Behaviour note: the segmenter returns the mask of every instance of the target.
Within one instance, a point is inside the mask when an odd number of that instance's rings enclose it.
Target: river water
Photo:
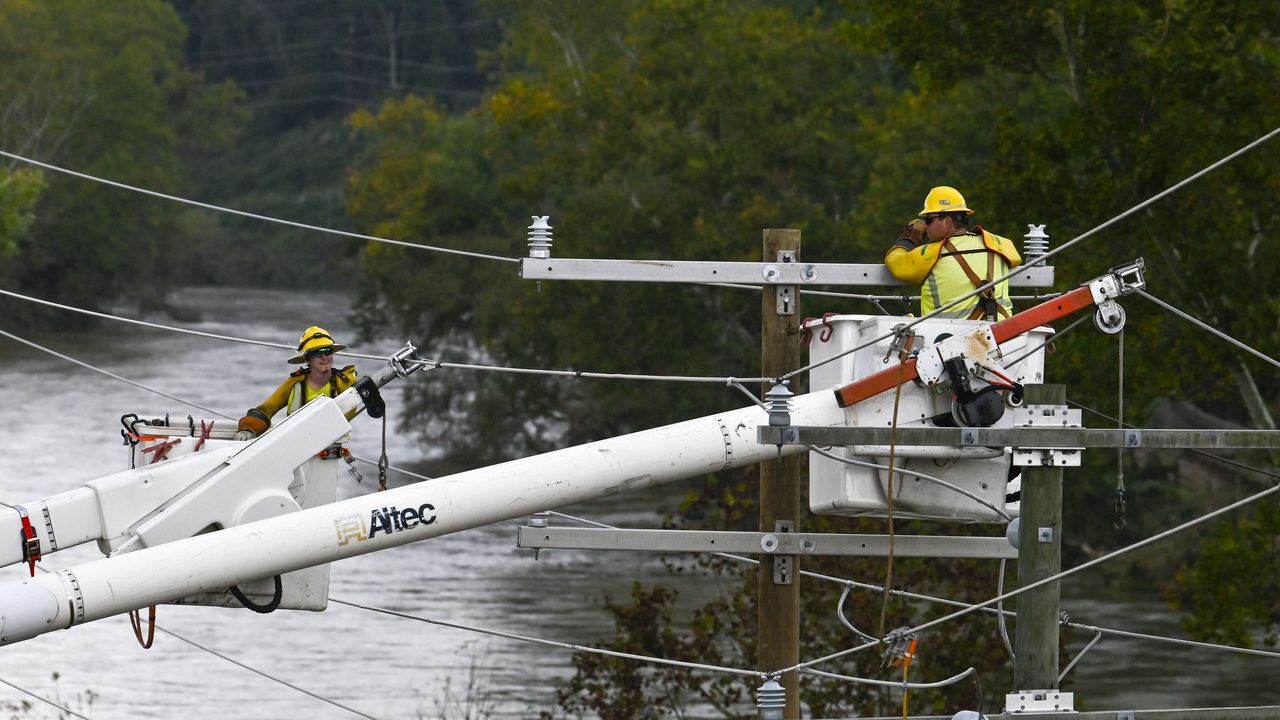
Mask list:
[[[387,616],[333,603],[324,613],[282,611],[267,615],[219,608],[159,607],[157,625],[219,654],[368,715],[389,718],[528,718],[554,708],[555,683],[571,674],[570,651]],[[515,522],[499,524],[336,563],[332,566],[331,597],[465,625],[573,643],[594,644],[613,629],[600,604],[604,592],[627,596],[632,580],[670,583],[689,604],[717,591],[707,579],[667,576],[658,557],[632,553],[544,552],[539,559],[515,547]],[[95,718],[346,718],[354,715],[161,632],[151,650],[140,649],[125,618],[119,616],[0,649],[0,678]],[[0,346],[0,384],[8,390],[9,434],[0,457],[0,501],[16,503],[77,488],[86,481],[127,467],[128,456],[119,436],[121,414],[197,416],[204,413],[8,340]],[[283,350],[231,343],[113,323],[87,331],[42,333],[28,338],[117,375],[236,417],[259,401],[291,370]],[[1280,661],[1108,637],[1074,670],[1067,686],[1092,709],[1195,707],[1280,703]],[[307,325],[321,324],[342,340],[352,338],[346,298],[336,294],[192,288],[175,294],[174,304],[200,315],[183,326],[213,333],[291,343]],[[1150,598],[1116,598],[1089,580],[1064,588],[1064,607],[1080,622],[1153,634],[1182,635],[1153,588]],[[671,487],[563,510],[613,524],[653,528],[683,494]],[[392,465],[410,466],[431,453],[394,424],[387,446]],[[365,417],[356,420],[352,450],[357,456],[376,458],[380,450],[379,424]],[[44,562],[52,570],[97,558],[95,545],[55,553]],[[340,499],[376,489],[376,471],[364,465],[365,484],[340,479]],[[28,697],[0,684],[0,716]],[[403,344],[403,337],[351,348],[366,353],[388,353]],[[23,717],[59,717],[58,711],[37,702]],[[384,389],[388,407],[395,413],[403,384]],[[23,577],[25,566],[0,570],[0,580]],[[376,363],[358,361],[363,373]]]

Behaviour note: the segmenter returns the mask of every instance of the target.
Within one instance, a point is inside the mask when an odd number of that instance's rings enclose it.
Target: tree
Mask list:
[[[807,260],[875,260],[933,184],[958,185],[987,228],[1016,237],[1022,222],[1046,222],[1061,243],[1134,206],[1269,131],[1277,101],[1276,14],[1254,3],[1028,2],[849,0],[837,6],[802,2],[748,3],[636,0],[623,6],[571,1],[515,5],[494,64],[497,86],[480,109],[459,118],[428,104],[391,103],[355,123],[365,150],[352,177],[352,213],[362,227],[400,230],[399,238],[512,256],[528,215],[550,213],[557,230],[556,254],[579,257],[753,260],[761,227],[801,227]],[[425,332],[440,349],[503,364],[638,372],[744,376],[755,363],[755,302],[720,289],[549,283],[540,289],[512,282],[509,268],[400,249],[369,248],[362,306],[366,328]],[[1139,255],[1147,257],[1152,292],[1275,357],[1280,301],[1270,289],[1277,258],[1275,144],[1258,149],[1054,259],[1060,288],[1071,287]],[[697,415],[725,406],[724,392],[705,387],[637,393],[630,385],[434,374],[430,390],[416,395],[414,412],[437,418],[424,431],[429,440],[475,462]],[[1230,419],[1248,421],[1275,403],[1280,377],[1139,298],[1127,299],[1126,420],[1159,398],[1186,398]],[[1081,329],[1060,339],[1049,368],[1075,401],[1114,413],[1118,338]],[[1088,521],[1093,541],[1109,544],[1111,485],[1069,484],[1068,512],[1101,505],[1104,521]],[[901,573],[940,595],[963,597],[976,571],[967,567],[937,576],[907,565]],[[728,475],[701,495],[712,506],[750,506],[750,491],[725,493],[738,477]],[[863,710],[878,698],[806,696],[826,710]],[[735,598],[698,619],[724,631],[744,606]],[[1134,506],[1130,532],[1145,535],[1168,515]],[[816,623],[805,656],[846,641]],[[639,692],[658,692],[655,675],[621,679]],[[933,611],[900,606],[893,617],[911,625]],[[582,684],[571,702],[607,703],[609,698]],[[654,618],[666,600],[659,595],[636,595]],[[979,659],[999,652],[987,638],[972,645]],[[943,641],[941,655],[956,664],[960,645]],[[751,657],[746,646],[721,649],[725,657]],[[837,575],[866,569],[842,564]]]
[[[815,233],[814,256],[847,232],[850,198],[865,166],[850,139],[864,95],[848,78],[873,76],[876,65],[837,39],[837,19],[820,12],[803,14],[761,3],[647,2],[604,5],[587,2],[512,6],[511,28],[495,61],[503,79],[481,109],[456,118],[415,100],[386,104],[378,115],[357,114],[358,142],[369,147],[353,174],[350,210],[360,227],[422,242],[510,256],[521,254],[527,216],[550,213],[557,232],[556,254],[586,257],[754,260],[761,226],[791,226]],[[477,356],[515,365],[658,374],[751,375],[756,353],[725,353],[726,348],[754,347],[754,307],[740,291],[717,288],[518,283],[513,268],[397,249],[369,248],[363,314],[366,330],[417,329],[445,348],[460,348],[475,337]],[[629,384],[473,379],[438,373],[423,394],[451,402],[445,424],[423,424],[430,442],[481,459],[551,447],[708,412],[740,401],[722,388],[682,385],[659,403]],[[644,308],[620,321],[620,308]],[[492,407],[508,419],[469,409]],[[427,285],[407,278],[433,277]]]
[[[119,181],[173,192],[182,190],[182,159],[198,163],[231,138],[235,122],[233,86],[204,87],[182,64],[183,26],[169,5],[159,0],[125,4],[98,3],[87,0],[5,0],[0,3],[0,59],[7,70],[0,80],[0,105],[9,109],[0,128],[5,146],[26,156]],[[174,206],[120,190],[60,176],[45,178],[49,186],[36,218],[5,271],[8,285],[43,297],[92,306],[122,295],[154,300],[163,284],[167,236],[173,231]]]
[[[17,243],[34,219],[34,208],[44,185],[43,174],[37,171],[22,169],[0,168],[0,259],[11,260],[17,252]]]
[[[905,38],[921,27],[942,28],[963,42],[929,44],[928,50],[893,41],[881,44],[912,69],[918,87],[905,98],[919,113],[883,122],[885,147],[924,160],[923,137],[933,155],[961,161],[970,199],[994,228],[1018,228],[1012,220],[1047,221],[1057,238],[1071,238],[1154,195],[1275,128],[1274,108],[1280,100],[1280,49],[1274,41],[1280,22],[1273,10],[1248,2],[1144,3],[872,2],[862,3],[871,18],[865,38]],[[1280,352],[1280,333],[1273,320],[1280,308],[1271,270],[1280,259],[1280,248],[1273,240],[1280,217],[1272,201],[1280,182],[1273,170],[1280,148],[1272,141],[1055,258],[1060,286],[1085,280],[1112,265],[1141,255],[1147,259],[1149,292],[1273,358]],[[1207,334],[1149,302],[1135,298],[1124,302],[1130,320],[1125,331],[1126,420],[1142,426],[1143,410],[1162,398],[1192,401],[1230,423],[1270,429],[1280,385],[1280,375],[1257,359]],[[1073,350],[1054,356],[1050,369],[1067,384],[1070,398],[1114,415],[1117,407],[1118,344],[1114,336],[1081,331],[1058,345]],[[1220,616],[1220,598],[1189,583],[1244,566],[1221,561],[1279,511],[1269,502],[1237,527],[1225,529],[1198,558],[1188,555],[1179,595],[1194,614],[1191,627],[1205,630]],[[1146,535],[1187,509],[1164,477],[1145,478],[1130,502],[1128,537]],[[1112,483],[1068,483],[1067,509],[1109,508]],[[1280,572],[1280,561],[1264,542],[1248,554],[1261,563],[1235,581],[1247,585],[1257,576]],[[1090,541],[1104,548],[1119,539],[1106,531],[1110,513],[1081,513]],[[1276,627],[1274,607],[1252,606],[1247,618],[1263,627]],[[904,185],[904,174],[885,166],[883,196]],[[1093,474],[1114,475],[1114,458],[1093,454]],[[936,120],[959,113],[962,132]]]

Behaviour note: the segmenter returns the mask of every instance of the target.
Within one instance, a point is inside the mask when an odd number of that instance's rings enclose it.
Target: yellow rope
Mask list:
[[[893,488],[896,444],[896,433],[901,392],[903,382],[904,364],[899,364],[898,384],[895,389],[894,409],[892,418],[889,454],[889,467],[886,491],[886,502],[888,526],[888,547],[886,575],[879,626],[877,637],[884,639],[887,607],[891,594],[894,547],[893,502]]]

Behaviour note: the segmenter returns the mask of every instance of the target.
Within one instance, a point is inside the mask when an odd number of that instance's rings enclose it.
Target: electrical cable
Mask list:
[[[1004,510],[961,487],[933,476],[905,468],[897,468],[897,473],[911,475],[938,485],[958,493],[990,509],[1007,522],[1012,520],[1011,516]],[[891,467],[870,462],[841,457],[813,445],[805,445],[809,450],[825,457],[843,463],[856,466],[888,471]]]
[[[1010,639],[1007,627],[1005,613],[1002,600],[996,604],[996,614],[998,630],[1004,645],[1011,659],[1016,659],[1016,655]],[[997,587],[997,596],[1002,596],[1004,592],[1004,584],[1006,572],[1007,560],[1002,557],[999,564]]]
[[[484,628],[430,618],[330,597],[332,602],[368,611],[454,629],[551,647],[651,663],[753,677],[767,677],[766,673],[758,671],[640,655],[564,642],[537,638],[499,630]]]
[[[1256,473],[1280,480],[1280,473],[1250,465],[1197,448],[1182,448],[1184,450],[1248,472]],[[1092,408],[1076,401],[1068,399],[1067,403],[1111,422],[1120,422],[1118,418]],[[1121,423],[1122,428],[1136,428],[1132,424]]]
[[[232,585],[227,588],[228,592],[246,609],[259,614],[269,614],[275,611],[281,603],[283,587],[281,575],[277,574],[273,576],[273,595],[270,601],[263,605],[259,605],[249,599],[245,593],[236,585]]]
[[[1008,366],[1011,367],[1016,365],[1032,355],[1052,344],[1062,337],[1082,324],[1090,318],[1089,314],[1079,318],[1060,331],[1057,331],[1043,342],[1033,349],[1025,353],[1009,363]]]
[[[1034,266],[1043,264],[1048,259],[1072,247],[1102,230],[1157,201],[1268,141],[1280,133],[1280,126],[1266,134],[1173,185],[1059,246],[1014,269],[937,308],[933,311],[909,322],[903,329],[908,329],[936,316]],[[778,377],[778,381],[786,379],[833,361],[893,336],[890,332],[820,361],[798,368]]]
[[[841,623],[859,637],[866,641],[876,641],[875,637],[862,631],[851,623],[844,614],[844,608],[845,602],[850,592],[853,588],[847,584],[843,590],[837,604],[837,616]]]
[[[1157,298],[1144,290],[1138,289],[1138,294],[1163,308],[1230,343],[1277,367],[1280,367],[1279,361],[1250,347],[1202,321],[1175,307]]]
[[[120,376],[103,369],[98,368],[3,330],[0,330],[0,335],[92,371],[97,372],[140,389],[156,394],[177,402],[217,416],[230,419],[228,416],[206,407]]]
[[[1102,637],[1102,632],[1097,632],[1094,636],[1076,655],[1061,672],[1058,677],[1056,687],[1060,687],[1061,683],[1075,666],[1093,646],[1099,642]]]
[[[556,370],[536,368],[522,368],[426,360],[408,361],[421,367],[433,369],[446,368],[510,373],[582,378],[683,382],[722,384],[732,386],[736,383],[746,382],[757,383],[770,383],[776,379],[764,377],[745,378],[734,376],[689,376],[622,373],[610,373],[576,370]]]
[[[385,615],[481,634],[551,647],[630,660],[734,675],[766,678],[770,675],[759,671],[641,655],[559,641],[550,640],[503,631],[451,622],[330,597],[331,602]],[[901,687],[904,683],[830,674],[812,670],[805,670],[813,674],[860,683]],[[942,687],[953,683],[975,671],[971,668],[958,676],[933,683],[912,683],[910,687],[922,689]]]
[[[1276,485],[1137,542],[1053,575],[1029,583],[1019,588],[909,629],[913,633],[918,633],[970,614],[978,610],[1061,580],[1095,566],[1109,561],[1165,539],[1171,536],[1280,492],[1280,485]],[[879,643],[871,643],[841,651],[774,671],[779,674],[797,671],[872,647]]]
[[[1,683],[51,706],[57,709],[64,714],[85,720],[90,720],[89,718],[69,708],[15,684],[0,677],[0,683]]]
[[[519,263],[520,259],[402,241],[287,220],[198,201],[103,178],[76,171],[0,150],[0,157],[5,157],[59,173],[154,197],[231,215],[333,235],[409,248],[488,260]]]
[[[1231,652],[1280,659],[1280,652],[1238,647],[1134,632],[1073,622],[1066,623],[1067,627],[1133,639],[1152,641],[1191,647]],[[799,574],[826,582],[837,583],[878,593],[883,592],[885,588],[881,586],[801,569]],[[901,590],[891,589],[892,593],[904,598],[963,608],[972,608],[974,604]],[[584,525],[617,530],[616,526],[556,511],[547,511],[547,515],[558,517]],[[1016,617],[1016,612],[998,609],[1006,597],[1001,590],[995,608],[987,606],[976,609],[991,614]],[[758,559],[724,552],[712,552],[711,555],[748,564],[760,564]],[[873,637],[867,647],[874,647],[879,641]]]
[[[371,720],[376,720],[376,718],[276,677],[243,663],[187,638],[175,632],[159,626],[154,621],[154,615],[151,615],[147,623],[150,627],[149,632],[153,634],[157,630],[214,656],[257,674],[271,681],[305,694],[326,703]],[[50,702],[54,706],[77,717],[84,717],[68,709]],[[48,573],[55,572],[38,565],[41,572]],[[13,687],[17,687],[1,679],[0,681]],[[34,697],[40,697],[28,692]],[[44,698],[38,698],[47,702]]]
[[[977,672],[975,668],[971,667],[961,673],[940,681],[926,683],[914,682],[876,680],[865,678],[860,678],[822,671],[809,668],[801,668],[798,672],[830,679],[837,679],[855,683],[895,688],[926,689],[944,687],[954,684]]]
[[[244,663],[194,641],[164,627],[156,626],[159,631],[175,638],[196,648],[274,682],[346,711],[352,714],[372,720],[378,720],[375,716],[366,713],[274,676]]]
[[[140,389],[225,419],[235,419],[234,417],[210,408],[123,377],[53,350],[0,329],[0,335],[27,345],[33,348],[98,373],[102,374]],[[150,323],[141,323],[156,327],[226,340],[293,349],[283,344],[240,339],[195,331],[186,331],[180,328],[169,328],[165,326],[155,326]],[[395,472],[422,480],[432,480],[433,478],[387,464],[386,470]],[[353,456],[357,460],[377,467],[380,462],[357,456]],[[385,359],[370,354],[371,359]],[[111,318],[123,320],[129,319],[105,316]],[[7,291],[0,290],[0,294],[8,294]],[[11,507],[4,503],[0,501],[0,505]]]
[[[695,382],[732,385],[739,382],[765,383],[772,379],[763,377],[743,378],[732,376],[685,376],[594,372],[577,370],[556,370],[536,368],[523,368],[467,363],[456,363],[429,359],[410,362],[428,370],[443,368],[580,378],[652,381]],[[218,340],[295,351],[290,344],[223,335],[145,321],[89,310],[0,289],[0,295],[97,318],[121,322],[138,326]],[[334,355],[378,361],[386,361],[385,356],[343,350]]]

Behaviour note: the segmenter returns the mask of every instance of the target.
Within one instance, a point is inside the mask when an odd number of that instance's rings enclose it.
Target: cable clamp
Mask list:
[[[394,353],[389,357],[388,362],[392,370],[399,378],[403,379],[423,366],[416,349],[411,342],[407,342],[405,347]]]
[[[886,667],[901,667],[908,668],[914,658],[918,640],[916,634],[908,627],[901,627],[892,631],[885,637],[884,644],[885,648],[882,653],[882,664]]]
[[[910,355],[915,341],[918,336],[916,332],[905,323],[901,323],[894,326],[893,331],[893,336],[882,362],[886,365],[893,355],[897,354],[900,362],[905,362]]]

